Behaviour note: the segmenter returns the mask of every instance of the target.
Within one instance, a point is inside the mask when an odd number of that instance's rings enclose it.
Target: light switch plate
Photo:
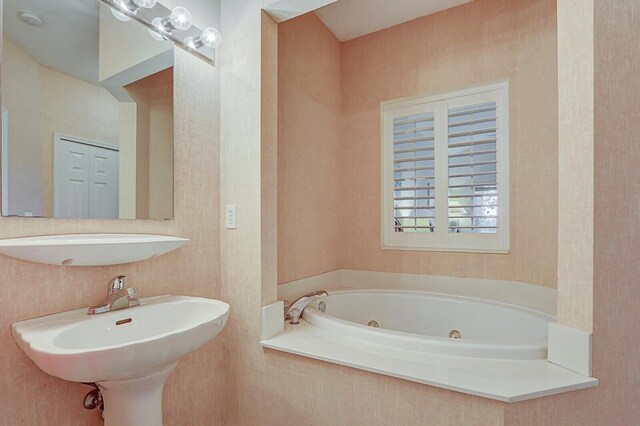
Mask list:
[[[225,220],[225,228],[228,229],[237,229],[237,225],[236,216],[237,210],[236,205],[227,205],[226,207]]]

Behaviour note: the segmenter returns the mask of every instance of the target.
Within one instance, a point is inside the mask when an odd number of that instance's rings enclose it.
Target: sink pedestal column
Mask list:
[[[163,387],[168,377],[178,363],[176,362],[169,367],[147,376],[136,379],[116,381],[107,381],[97,383],[102,394],[104,405],[104,414],[105,426],[162,426],[162,399]]]

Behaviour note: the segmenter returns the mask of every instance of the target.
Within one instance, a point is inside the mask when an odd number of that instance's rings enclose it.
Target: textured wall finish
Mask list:
[[[619,424],[636,424],[640,416],[640,344],[640,263],[638,257],[640,250],[640,212],[638,205],[640,194],[640,146],[638,142],[640,101],[640,3],[636,0],[623,0],[617,1],[595,0],[595,192],[594,279],[593,288],[594,376],[601,378],[604,385],[599,401],[605,400],[606,406],[598,413],[599,406],[594,403],[593,410],[602,416],[602,410]],[[589,312],[588,304],[582,308]]]
[[[557,271],[557,87],[556,2],[552,0],[477,0],[470,3],[347,42],[342,45],[343,130],[340,155],[341,185],[342,226],[341,239],[343,268],[353,269],[515,280],[555,288]],[[381,250],[380,235],[380,102],[413,95],[445,92],[504,78],[510,80],[510,108],[511,250],[510,255]]]
[[[637,116],[640,105],[640,75],[640,4],[635,0],[622,0],[614,2],[603,0],[575,0],[573,11],[590,3],[593,8],[593,29],[588,29],[579,37],[586,38],[591,30],[594,35],[593,52],[585,52],[594,58],[594,171],[595,175],[594,202],[597,207],[594,212],[593,281],[593,375],[601,381],[599,387],[589,390],[535,400],[507,407],[506,423],[516,425],[636,425],[640,416],[640,370],[637,363],[640,358],[640,336],[638,307],[640,303],[640,270],[638,259],[640,248],[640,232],[636,225],[640,220],[640,212],[637,207],[640,177],[640,146],[637,142],[640,126]],[[576,318],[589,318],[589,303],[578,308],[588,314],[579,314]],[[576,287],[573,294],[582,302],[589,302]],[[559,20],[559,28],[564,29],[565,22]],[[565,53],[571,57],[579,52],[574,51]],[[558,1],[559,15],[564,5]],[[585,24],[590,18],[583,15]]]
[[[340,43],[313,12],[278,25],[278,118],[278,282],[282,283],[340,268],[340,235],[350,239],[348,229],[342,229],[341,217],[340,191],[344,186],[340,178],[340,157],[344,151],[341,147],[341,74]]]
[[[232,230],[223,229],[220,237],[222,294],[224,300],[231,304],[232,310],[226,329],[227,364],[224,371],[225,389],[224,423],[231,425],[252,423],[242,421],[249,415],[252,419],[265,418],[269,411],[277,411],[273,405],[267,408],[260,401],[269,390],[264,386],[265,375],[262,369],[263,362],[258,356],[263,285],[275,288],[275,257],[265,254],[265,260],[273,263],[265,266],[274,272],[263,281],[263,250],[277,251],[276,244],[263,248],[262,235],[262,197],[261,162],[263,153],[261,145],[262,129],[261,95],[262,41],[262,0],[221,0],[221,31],[225,38],[220,57],[221,66],[221,205],[236,204],[238,229]],[[267,168],[273,163],[269,160],[266,164],[265,178],[274,177],[276,171]],[[272,208],[263,212],[266,216],[274,214]],[[268,217],[263,222],[268,223],[276,219]]]
[[[93,232],[130,232],[178,235],[190,238],[191,242],[182,249],[152,260],[126,265],[103,267],[72,268],[41,265],[0,257],[0,360],[0,374],[5,384],[0,390],[0,425],[58,425],[103,424],[97,413],[83,410],[82,399],[89,388],[84,385],[67,382],[47,375],[37,368],[15,345],[10,334],[10,326],[14,321],[90,305],[104,298],[107,280],[122,271],[129,275],[128,285],[137,287],[141,296],[149,296],[168,293],[220,298],[219,239],[219,218],[218,70],[181,50],[176,48],[175,85],[175,219],[170,221],[125,221],[0,218],[0,238],[36,235]],[[219,424],[222,414],[220,406],[211,401],[222,401],[222,364],[224,332],[215,341],[181,361],[164,388],[164,416],[166,425],[199,424]]]
[[[562,324],[587,331],[592,331],[593,294],[594,206],[594,18],[593,0],[565,0],[558,2],[558,32],[559,126],[559,182],[558,229],[558,317]]]
[[[261,242],[263,249],[261,254],[262,280],[265,285],[262,286],[262,304],[267,305],[277,301],[277,286],[271,285],[277,281],[278,267],[278,197],[278,84],[278,26],[268,14],[262,13],[261,78],[261,164],[262,170],[261,183]]]
[[[136,195],[138,218],[164,219],[173,217],[173,97],[173,68],[171,67],[143,78],[124,87],[136,104],[137,150],[135,156],[137,160]]]

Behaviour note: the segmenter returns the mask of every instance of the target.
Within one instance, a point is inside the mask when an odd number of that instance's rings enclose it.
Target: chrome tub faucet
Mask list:
[[[101,302],[96,305],[92,306],[88,309],[88,314],[91,315],[109,312],[141,305],[137,297],[137,290],[134,288],[125,288],[124,283],[126,275],[120,275],[111,279],[108,284],[107,297]]]
[[[284,311],[285,315],[284,320],[290,320],[290,324],[299,324],[299,320],[305,308],[312,302],[317,299],[321,297],[328,296],[328,292],[324,290],[319,290],[304,295],[300,297],[291,303],[286,303]]]

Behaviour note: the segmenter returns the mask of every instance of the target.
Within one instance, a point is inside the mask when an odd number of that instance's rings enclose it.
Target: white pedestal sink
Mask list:
[[[71,381],[97,384],[103,394],[105,425],[110,426],[124,426],[133,425],[162,426],[162,392],[165,381],[181,357],[199,348],[212,339],[221,331],[228,317],[229,305],[220,301],[202,298],[167,295],[141,299],[141,306],[95,315],[87,315],[87,309],[80,309],[18,322],[12,325],[13,338],[19,346],[36,365],[48,374]]]

